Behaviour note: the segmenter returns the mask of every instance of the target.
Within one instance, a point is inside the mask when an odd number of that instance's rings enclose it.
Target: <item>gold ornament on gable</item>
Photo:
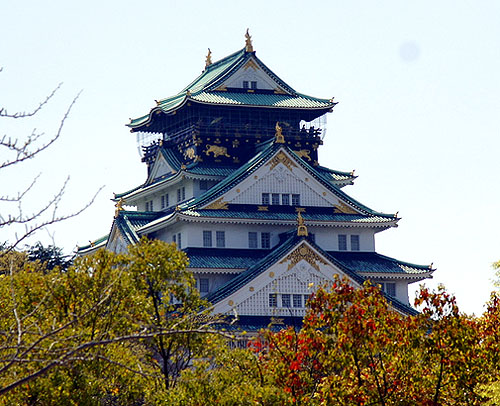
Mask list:
[[[343,202],[339,201],[339,203],[334,205],[334,213],[353,214],[357,214],[359,213]]]
[[[318,271],[320,270],[318,263],[325,265],[327,265],[327,263],[322,257],[317,254],[303,241],[299,246],[282,260],[281,259],[280,264],[284,263],[289,262],[287,270],[291,269],[301,261],[304,260],[309,263],[312,267]]]
[[[291,171],[293,167],[297,167],[297,165],[282,151],[281,151],[273,157],[265,166],[270,165],[270,170],[273,170],[277,165],[281,163]]]
[[[222,197],[205,207],[205,209],[218,210],[228,210],[228,202],[225,202],[223,197]]]

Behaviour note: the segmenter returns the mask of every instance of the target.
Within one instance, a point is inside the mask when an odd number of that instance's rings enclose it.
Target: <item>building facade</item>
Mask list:
[[[191,270],[203,295],[213,303],[215,313],[235,313],[252,324],[270,317],[297,320],[304,316],[306,299],[316,287],[337,277],[346,277],[357,287],[367,279],[379,285],[396,310],[405,313],[414,313],[408,302],[408,285],[432,276],[432,266],[407,263],[375,252],[375,234],[398,225],[398,215],[377,212],[350,197],[343,188],[354,183],[355,174],[328,168],[318,163],[318,150],[322,144],[324,122],[336,103],[331,99],[320,99],[299,93],[283,81],[258,58],[247,31],[245,48],[212,63],[210,50],[202,74],[176,95],[158,101],[148,114],[130,121],[128,127],[139,138],[148,175],[145,182],[129,191],[115,195],[117,210],[109,235],[79,250],[82,255],[103,247],[120,253],[143,236],[174,242],[189,256]]]

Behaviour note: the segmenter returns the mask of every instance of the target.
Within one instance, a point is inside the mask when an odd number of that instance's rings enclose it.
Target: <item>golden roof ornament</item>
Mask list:
[[[120,198],[118,202],[115,205],[116,209],[115,210],[115,216],[113,217],[117,218],[119,216],[119,212],[124,210],[123,206],[124,204],[124,199],[122,198]]]
[[[275,142],[279,144],[283,144],[286,142],[282,133],[282,129],[278,122],[276,122],[276,126],[275,127],[276,131],[275,136]]]
[[[210,48],[208,48],[208,53],[206,57],[205,65],[205,69],[206,68],[212,64],[211,53],[212,55]]]
[[[297,236],[308,236],[308,231],[303,218],[300,211],[299,213],[298,211],[297,220],[297,225],[298,223],[297,232]]]
[[[248,27],[245,36],[246,40],[245,41],[245,51],[248,52],[254,52],[253,46],[250,34],[249,35],[249,30]]]

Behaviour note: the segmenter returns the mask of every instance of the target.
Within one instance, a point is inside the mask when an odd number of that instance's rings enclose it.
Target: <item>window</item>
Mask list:
[[[271,294],[269,294],[269,307],[277,307],[277,294],[273,293]]]
[[[311,295],[307,294],[309,295],[303,295],[304,299],[304,306],[308,306],[307,305],[308,300],[311,298]]]
[[[186,199],[185,194],[185,187],[182,187],[181,190],[182,200],[184,201]]]
[[[269,193],[262,193],[262,205],[269,205],[270,201],[269,198]]]
[[[181,200],[181,189],[177,189],[177,202],[180,202]]]
[[[203,230],[203,247],[212,247],[212,231]]]
[[[261,248],[266,249],[270,248],[270,233],[268,232],[264,232],[262,233],[261,234]]]
[[[204,191],[208,190],[208,184],[207,180],[200,180],[200,190]]]
[[[175,233],[172,237],[172,240],[175,244],[177,241]]]
[[[248,89],[249,87],[249,82],[247,81],[243,81],[243,87],[244,89]]]
[[[220,248],[224,248],[225,246],[225,231],[216,231],[216,247]]]
[[[360,244],[359,235],[352,235],[350,236],[351,244],[351,250],[354,251],[359,251],[360,249]]]
[[[161,196],[161,208],[164,209],[169,206],[169,195],[167,194]]]
[[[300,194],[292,194],[291,203],[292,201],[292,206],[300,206]]]
[[[344,251],[347,250],[347,236],[342,234],[338,235],[338,248],[340,251]]]
[[[291,295],[289,294],[283,294],[281,295],[282,307],[286,308],[290,308],[291,306]]]
[[[146,204],[145,211],[153,211],[153,200],[149,201],[147,201]]]
[[[251,89],[257,89],[257,81],[251,81]]]
[[[181,233],[178,233],[177,236],[177,243],[179,250],[181,247]]]
[[[394,297],[396,296],[396,285],[397,284],[388,282],[385,284],[386,290],[386,292],[389,296]]]
[[[248,242],[249,248],[258,248],[257,236],[257,232],[249,232],[248,235]]]
[[[273,193],[271,197],[272,197],[272,205],[279,205],[280,203],[280,195],[276,193]]]
[[[200,278],[199,281],[199,289],[200,293],[208,293],[209,291],[209,279],[207,278]]]
[[[315,238],[315,234],[310,232],[309,231],[308,235],[311,241],[315,243],[316,242]]]
[[[282,205],[290,205],[290,195],[288,194],[282,194],[281,199],[282,197]]]
[[[299,308],[303,307],[302,304],[302,295],[298,294],[294,294],[293,297],[293,307],[295,308]]]

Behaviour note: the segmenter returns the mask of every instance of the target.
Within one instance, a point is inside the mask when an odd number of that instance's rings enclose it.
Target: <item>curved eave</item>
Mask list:
[[[426,279],[431,279],[433,274],[434,270],[428,270],[427,272],[415,273],[407,273],[403,272],[399,273],[389,272],[366,272],[358,271],[358,274],[362,276],[367,279],[373,278],[376,279],[401,280],[411,280],[410,284]]]
[[[172,114],[184,106],[189,99],[188,93],[183,93],[170,98],[173,99],[179,98],[178,103],[173,103],[170,105],[169,103],[163,102],[163,107],[161,100],[157,106],[152,108],[149,113],[143,116],[136,119],[131,119],[130,123],[125,125],[130,128],[132,132],[141,130],[145,126],[147,127],[151,125],[153,121],[156,114],[161,113],[167,114]],[[147,128],[143,130],[147,131]]]

